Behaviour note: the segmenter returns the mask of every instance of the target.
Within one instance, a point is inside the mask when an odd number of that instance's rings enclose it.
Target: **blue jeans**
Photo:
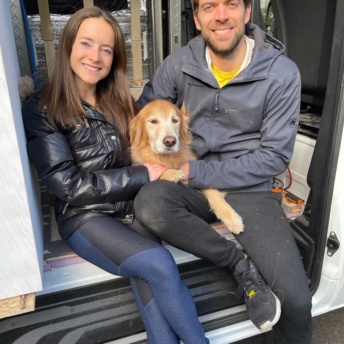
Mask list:
[[[281,196],[272,192],[242,192],[228,194],[226,199],[237,212],[242,216],[245,228],[243,233],[235,236],[244,249],[253,261],[270,287],[279,298],[281,302],[281,316],[279,322],[273,327],[273,339],[275,344],[311,344],[312,334],[311,297],[302,261],[290,226],[281,206]],[[146,184],[140,191],[136,197],[134,203],[136,217],[144,227],[150,230],[156,235],[170,244],[204,259],[209,260],[218,266],[227,267],[231,272],[239,260],[243,258],[243,252],[237,248],[234,243],[223,238],[208,225],[217,220],[210,210],[209,204],[203,194],[181,183],[177,184],[163,180]]]
[[[177,344],[181,338],[185,344],[204,343],[209,343],[205,336],[203,329],[198,319],[194,302],[190,292],[180,278],[178,269],[170,252],[161,245],[159,241],[151,234],[147,234],[144,229],[137,224],[130,228],[110,216],[97,216],[83,224],[67,241],[71,247],[79,256],[110,273],[121,276],[129,277],[141,317],[146,328],[148,343],[153,344]]]

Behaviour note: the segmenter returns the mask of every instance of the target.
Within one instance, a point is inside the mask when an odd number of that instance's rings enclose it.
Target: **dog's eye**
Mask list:
[[[172,120],[173,123],[178,123],[178,119],[174,118]]]
[[[150,120],[150,123],[155,124],[159,123],[158,122],[158,121],[159,120],[154,119]]]

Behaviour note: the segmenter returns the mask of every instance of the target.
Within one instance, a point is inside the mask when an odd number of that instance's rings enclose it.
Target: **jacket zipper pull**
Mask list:
[[[63,208],[62,213],[63,215],[65,213],[67,208],[69,204],[70,203],[66,203]]]
[[[88,128],[90,127],[89,122],[86,116],[84,116],[84,121],[87,129]]]
[[[215,104],[215,111],[219,112],[218,111],[219,109],[218,102],[219,96],[219,92],[216,93]]]

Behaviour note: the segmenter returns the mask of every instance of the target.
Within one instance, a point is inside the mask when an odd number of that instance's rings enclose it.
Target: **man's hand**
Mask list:
[[[184,184],[188,184],[189,174],[189,163],[187,163],[183,165],[180,168],[180,169],[183,173],[184,174],[184,178],[181,180]]]

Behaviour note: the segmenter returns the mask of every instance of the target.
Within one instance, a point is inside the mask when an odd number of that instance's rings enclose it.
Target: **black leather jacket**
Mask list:
[[[132,166],[128,151],[117,128],[112,126],[103,118],[99,112],[85,103],[86,116],[78,120],[77,128],[71,127],[66,129],[54,128],[47,120],[45,113],[40,106],[40,100],[37,96],[26,101],[23,106],[23,118],[27,141],[27,149],[29,158],[34,165],[41,180],[56,197],[55,206],[56,219],[58,224],[61,236],[67,238],[83,223],[93,217],[108,214],[127,223],[133,222],[133,213],[132,200],[143,185],[149,181],[148,171],[144,165]]]

